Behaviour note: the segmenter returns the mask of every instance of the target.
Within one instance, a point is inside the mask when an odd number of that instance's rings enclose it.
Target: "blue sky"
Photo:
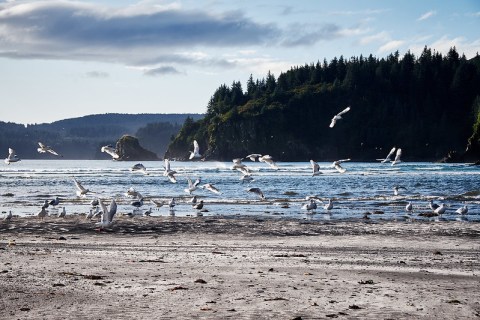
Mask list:
[[[97,1],[22,1],[8,0],[0,3],[0,121],[30,124],[48,122],[91,114],[104,113],[203,113],[212,94],[222,84],[230,85],[234,81],[241,81],[244,86],[251,73],[254,78],[264,78],[269,70],[276,76],[292,67],[341,56],[348,57],[372,54],[380,59],[397,50],[402,55],[409,50],[418,55],[425,46],[445,54],[452,45],[469,59],[480,52],[480,0],[439,1],[357,1],[316,1],[312,0],[284,1],[251,0],[131,1],[127,0]]]

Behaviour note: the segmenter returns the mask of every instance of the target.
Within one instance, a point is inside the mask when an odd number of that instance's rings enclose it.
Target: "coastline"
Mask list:
[[[427,319],[480,319],[480,224],[463,222],[391,221],[311,221],[250,217],[164,217],[118,218],[112,228],[105,231],[96,231],[93,223],[75,215],[65,219],[49,218],[42,222],[33,217],[13,219],[10,223],[0,220],[0,308],[4,311],[0,318],[11,319],[110,319],[124,317],[135,319],[318,319],[336,318],[351,319],[361,318],[378,319],[422,318]]]

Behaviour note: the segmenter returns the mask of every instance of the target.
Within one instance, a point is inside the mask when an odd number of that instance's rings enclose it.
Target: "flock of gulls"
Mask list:
[[[85,218],[90,219],[100,219],[96,224],[102,229],[111,225],[117,210],[117,203],[113,198],[108,207],[104,204],[104,200],[98,197],[94,197],[91,203],[91,209]],[[232,170],[238,170],[242,175],[240,179],[243,182],[250,182],[254,180],[251,170],[242,161],[246,159],[265,163],[272,169],[279,169],[278,165],[270,155],[250,154],[243,158],[233,159]],[[200,177],[194,181],[187,177],[188,185],[183,191],[193,196],[189,202],[194,210],[198,210],[196,215],[201,216],[203,212],[209,212],[204,207],[203,200],[197,201],[197,196],[193,195],[194,191],[200,188],[221,195],[221,191],[211,183],[202,184]],[[126,191],[125,196],[131,199],[130,203],[133,209],[129,216],[142,215],[149,216],[152,212],[151,207],[146,211],[140,210],[144,204],[145,198],[136,190],[132,187]],[[301,208],[312,215],[319,206],[328,213],[333,209],[334,204],[331,198],[326,203],[318,197],[307,195],[305,204]],[[50,201],[46,200],[37,215],[42,221],[48,214],[46,209],[50,206],[58,212],[57,217],[65,217],[66,213],[65,206],[60,212],[57,208],[61,200],[57,197]],[[401,162],[402,149],[393,147],[385,158],[376,160],[382,163],[389,163],[393,166]],[[163,175],[172,183],[177,183],[176,171],[172,169],[169,159],[164,159],[164,168]],[[444,214],[447,209],[447,205],[443,203],[439,205],[430,200],[428,207],[432,211],[425,216],[436,216]],[[76,188],[76,196],[84,198],[89,194],[94,194],[73,177],[73,181]],[[38,141],[38,153],[49,153],[58,157],[63,157],[52,148]],[[148,200],[158,208],[167,204],[171,213],[176,205],[175,197],[166,203],[152,199]],[[202,159],[198,142],[194,140],[193,149],[190,153],[189,160]],[[110,155],[114,161],[120,157],[112,145],[102,146],[101,151]],[[14,149],[10,148],[5,163],[8,165],[20,161]],[[343,115],[351,110],[349,106],[334,116],[331,121],[329,127],[333,128]],[[352,159],[341,159],[333,162],[331,167],[344,174],[346,170],[341,164]],[[143,164],[138,163],[131,167],[130,171],[149,175],[148,171]],[[260,200],[267,200],[261,188],[251,187],[247,191],[258,196]],[[312,176],[322,175],[319,164],[311,159]],[[468,213],[468,207],[464,205],[456,210],[457,214],[463,215]],[[412,202],[408,202],[404,209],[408,213],[412,213],[414,209]],[[394,186],[393,191],[394,195],[398,196],[401,189],[406,189],[401,186]],[[9,221],[13,216],[11,211],[4,212],[4,220]],[[368,219],[369,212],[363,217]]]

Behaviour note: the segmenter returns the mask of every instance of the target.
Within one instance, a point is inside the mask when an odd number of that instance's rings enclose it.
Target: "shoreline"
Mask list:
[[[111,319],[115,318],[196,319],[355,319],[359,318],[380,319],[422,318],[427,319],[480,319],[480,224],[459,222],[327,221],[311,221],[250,217],[183,217],[119,218],[112,228],[105,231],[96,231],[93,223],[82,220],[50,218],[43,222],[34,217],[0,222],[0,306],[4,311],[0,318],[43,319]]]

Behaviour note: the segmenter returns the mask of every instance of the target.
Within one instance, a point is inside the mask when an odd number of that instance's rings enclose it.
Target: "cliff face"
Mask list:
[[[141,147],[137,138],[128,135],[124,135],[117,141],[116,146],[116,151],[119,156],[119,161],[142,161],[157,160],[159,159],[156,154]]]

